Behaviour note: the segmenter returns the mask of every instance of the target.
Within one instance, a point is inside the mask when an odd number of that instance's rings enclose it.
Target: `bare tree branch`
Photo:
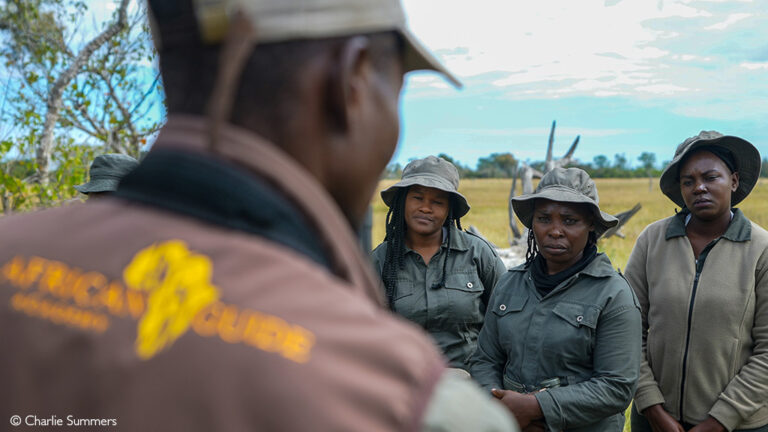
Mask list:
[[[47,184],[53,141],[53,134],[62,105],[62,96],[65,88],[82,68],[93,53],[101,46],[125,28],[127,20],[127,7],[130,0],[121,0],[117,13],[117,19],[107,27],[104,31],[89,42],[85,46],[78,54],[73,62],[59,76],[51,87],[46,104],[47,109],[42,134],[36,154],[38,181],[43,184]]]

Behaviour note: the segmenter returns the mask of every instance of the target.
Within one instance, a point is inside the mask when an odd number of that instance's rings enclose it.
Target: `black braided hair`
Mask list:
[[[528,268],[533,262],[535,258],[538,254],[538,248],[535,239],[534,233],[531,227],[528,231],[527,247],[525,264],[525,268]]]
[[[404,268],[405,238],[406,227],[404,214],[405,198],[409,188],[400,188],[397,192],[389,209],[386,219],[386,231],[385,240],[387,247],[382,273],[382,277],[390,309],[394,309],[394,297],[397,284],[397,273]],[[451,244],[451,225],[453,224],[461,231],[460,217],[454,217],[455,197],[451,195],[449,211],[443,226],[447,228],[447,251],[443,261],[441,281],[431,287],[434,289],[445,285],[447,262]]]
[[[404,268],[403,258],[405,249],[404,245],[406,224],[405,226],[404,210],[405,198],[407,194],[408,188],[399,188],[396,193],[387,214],[386,221],[386,230],[385,241],[387,244],[385,259],[382,272],[382,277],[386,292],[386,296],[391,309],[393,308],[394,298],[398,271]]]
[[[447,262],[450,254],[451,240],[451,223],[454,221],[453,216],[453,199],[450,200],[451,204],[449,208],[449,211],[443,226],[447,228],[446,240],[447,246],[446,253],[443,258],[443,262],[441,278],[440,282],[434,284],[431,288],[436,289],[445,286],[446,272]]]

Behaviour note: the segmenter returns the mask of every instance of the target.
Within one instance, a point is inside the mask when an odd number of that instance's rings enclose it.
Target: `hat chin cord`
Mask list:
[[[222,47],[215,84],[210,96],[207,108],[207,114],[209,126],[209,138],[208,147],[210,151],[216,153],[218,137],[222,124],[229,120],[234,103],[235,93],[239,86],[240,80],[246,61],[249,57],[257,41],[257,33],[250,20],[241,12],[237,12],[232,18]]]

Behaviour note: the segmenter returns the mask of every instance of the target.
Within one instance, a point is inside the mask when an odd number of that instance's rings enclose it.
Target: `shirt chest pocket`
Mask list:
[[[443,291],[445,298],[447,310],[445,311],[449,321],[463,323],[481,323],[484,315],[481,311],[482,296],[484,291],[484,287],[475,273],[471,273],[457,273],[446,275],[445,285]]]
[[[525,344],[524,337],[525,332],[523,330],[528,324],[530,317],[530,312],[523,311],[528,300],[528,296],[504,296],[504,298],[499,298],[495,303],[490,306],[493,316],[497,321],[498,336],[500,343],[508,353],[508,357],[510,361],[522,359],[522,353]]]
[[[565,364],[574,363],[591,366],[595,340],[595,332],[600,313],[600,309],[597,305],[567,302],[563,301],[555,305],[544,329],[542,346],[546,356],[556,358]]]
[[[421,303],[423,303],[423,295],[416,295],[413,281],[406,279],[398,279],[394,295],[393,308],[395,312],[413,321],[418,321],[421,307]]]

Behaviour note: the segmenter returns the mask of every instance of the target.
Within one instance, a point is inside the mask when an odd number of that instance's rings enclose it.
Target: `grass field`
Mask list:
[[[635,241],[642,230],[650,223],[674,214],[675,206],[659,189],[658,179],[654,179],[650,191],[648,179],[597,179],[596,182],[602,210],[612,214],[630,209],[637,203],[642,204],[642,209],[623,227],[624,239],[615,236],[599,242],[599,249],[608,255],[616,268],[624,269]],[[469,179],[461,181],[459,190],[468,200],[472,209],[462,220],[462,224],[465,229],[472,225],[476,226],[483,235],[499,247],[508,247],[508,200],[511,183],[511,179]],[[768,179],[761,179],[748,198],[738,205],[750,220],[764,227],[768,227]],[[377,193],[373,201],[373,223],[372,242],[374,246],[383,241],[385,230],[384,226],[387,209]],[[396,182],[395,180],[385,180],[379,183],[379,191]],[[629,410],[624,431],[629,431]],[[518,189],[517,196],[522,192]]]
[[[657,220],[674,214],[675,205],[659,190],[658,179],[653,179],[652,190],[649,191],[649,179],[596,179],[601,209],[609,213],[616,213],[630,209],[639,202],[643,208],[623,227],[622,231],[627,237],[623,239],[615,236],[599,242],[599,248],[609,256],[615,267],[624,268],[636,239],[645,226]],[[508,201],[511,179],[468,179],[461,181],[459,190],[468,200],[472,209],[461,221],[465,229],[472,225],[476,226],[483,235],[499,247],[508,247]],[[764,227],[768,227],[768,179],[761,179],[748,198],[739,205],[749,219]],[[377,192],[373,204],[373,225],[372,242],[374,246],[383,241],[385,231],[384,224],[387,209]],[[379,186],[379,191],[396,182],[395,180],[383,180]]]

